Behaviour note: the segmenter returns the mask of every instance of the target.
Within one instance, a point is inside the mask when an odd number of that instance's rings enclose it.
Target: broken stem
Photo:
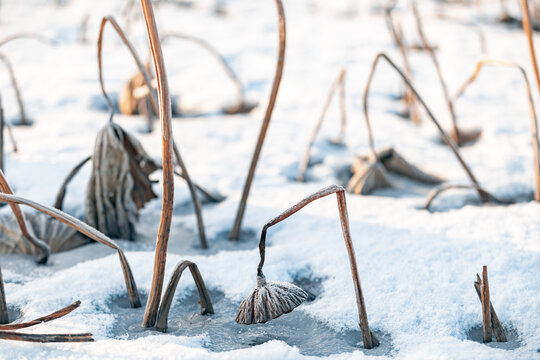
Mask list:
[[[39,239],[31,233],[28,229],[28,225],[24,214],[18,205],[14,203],[10,203],[11,210],[15,216],[23,237],[27,240],[38,249],[38,251],[42,253],[42,255],[38,260],[38,264],[45,264],[47,261],[51,253],[50,247],[46,243]],[[13,195],[13,192],[6,178],[0,169],[0,191],[6,194]],[[21,246],[25,246],[24,242],[21,242]]]
[[[8,331],[0,331],[0,340],[8,340],[21,341],[41,343],[58,342],[93,342],[94,340],[91,333],[73,334],[32,334],[20,333]]]
[[[488,343],[492,341],[491,313],[490,308],[490,297],[488,280],[487,271],[487,266],[483,266],[481,289],[481,294],[483,325],[483,342]]]
[[[115,242],[99,231],[70,215],[59,210],[18,196],[2,193],[0,193],[0,201],[12,204],[22,204],[33,208],[38,211],[53,217],[58,220],[71,227],[92,239],[105,245],[117,251],[119,256],[122,269],[126,285],[132,308],[136,308],[141,306],[140,300],[135,281],[128,262],[121,248]]]
[[[326,115],[326,113],[335,93],[337,88],[339,88],[341,119],[341,128],[338,137],[334,142],[335,144],[342,142],[345,134],[346,122],[345,95],[344,84],[346,71],[343,67],[338,74],[337,78],[333,82],[327,96],[321,113],[311,136],[309,140],[302,160],[299,165],[299,173],[297,177],[297,181],[304,181],[305,173],[309,165],[310,153],[311,148],[313,145],[319,132]]]
[[[159,308],[155,329],[166,333],[169,310],[179,281],[184,270],[189,267],[191,273],[199,294],[199,302],[201,306],[200,315],[213,314],[214,312],[211,300],[203,279],[196,264],[186,260],[179,263],[175,268],[165,292]]]
[[[58,192],[55,202],[54,207],[62,211],[64,198],[67,190],[67,187],[73,178],[77,175],[80,170],[92,157],[88,156],[80,162],[70,171],[65,179],[62,184]]]
[[[492,329],[495,336],[497,342],[507,342],[507,339],[504,330],[503,326],[499,320],[491,301],[490,300],[491,321]],[[481,285],[482,281],[479,275],[476,273],[477,280],[473,283],[480,302],[482,302],[481,295]]]
[[[29,327],[37,325],[42,323],[51,321],[62,317],[70,313],[80,306],[81,301],[76,301],[70,305],[65,307],[50,314],[36,319],[28,322],[8,324],[0,325],[0,331],[11,330],[15,330]]]
[[[257,142],[248,172],[241,199],[236,215],[233,227],[229,235],[229,239],[234,240],[238,239],[249,193],[259,158],[275,104],[282,76],[284,64],[286,43],[286,30],[285,15],[282,2],[281,0],[274,0],[277,10],[279,26],[279,44],[277,64],[271,93]]]
[[[448,190],[457,189],[466,189],[479,190],[472,185],[448,184],[436,188],[429,193],[424,208],[425,210],[429,210],[432,203],[439,195]],[[504,202],[495,197],[484,189],[480,188],[479,191],[483,193],[491,201],[497,203],[502,203]]]
[[[14,90],[17,102],[19,108],[20,120],[20,125],[30,125],[30,123],[26,117],[26,113],[24,104],[16,76],[15,75],[13,67],[10,61],[6,55],[0,53],[0,59],[4,64],[8,72],[12,86]]]
[[[310,203],[321,198],[332,194],[336,194],[341,227],[350,265],[359,317],[359,325],[361,329],[363,342],[366,349],[370,349],[379,345],[379,342],[374,333],[370,330],[362,291],[359,278],[355,254],[350,232],[344,187],[332,185],[317,192],[307,197],[264,225],[261,233],[261,237],[259,245],[260,261],[257,270],[257,276],[260,277],[264,276],[262,270],[265,259],[265,246],[267,229],[272,226],[288,218]]]
[[[164,60],[153,10],[151,0],[141,0],[141,3],[148,34],[151,50],[154,62],[157,81],[159,100],[159,109],[158,113],[160,118],[162,138],[163,180],[163,188],[162,207],[160,220],[156,243],[153,277],[143,320],[142,327],[150,327],[155,324],[163,286],[167,249],[172,218],[174,197],[174,179],[172,157],[172,150],[173,146],[172,142],[171,105],[169,93],[167,77]]]
[[[417,100],[425,110],[429,118],[435,125],[444,141],[447,143],[468,176],[483,203],[484,202],[488,202],[489,198],[485,191],[482,190],[478,182],[470,169],[461,156],[459,150],[454,142],[445,131],[440,124],[410,81],[406,76],[388,56],[384,53],[378,53],[372,65],[365,89],[363,98],[364,104],[364,113],[368,131],[369,143],[370,148],[375,159],[377,159],[377,154],[375,150],[373,136],[368,111],[368,99],[369,91],[376,67],[381,58],[387,61],[390,66],[395,70],[404,81],[407,86],[412,90]]]
[[[465,91],[477,78],[482,68],[486,65],[490,65],[510,67],[519,70],[523,78],[525,84],[530,116],[530,124],[532,140],[534,181],[534,193],[535,201],[540,202],[540,163],[539,154],[540,152],[538,134],[538,122],[530,85],[525,69],[518,64],[510,61],[491,59],[482,59],[477,62],[476,67],[472,75],[467,79],[454,96],[452,100],[454,104],[463,95]]]

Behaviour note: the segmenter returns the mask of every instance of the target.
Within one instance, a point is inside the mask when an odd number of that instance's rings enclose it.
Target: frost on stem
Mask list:
[[[259,245],[260,261],[257,270],[257,286],[241,303],[236,320],[239,324],[247,324],[264,323],[291,311],[308,298],[308,294],[293,284],[281,282],[267,282],[262,271],[265,259],[265,246],[267,229],[291,216],[313,201],[332,194],[336,193],[341,226],[349,261],[356,298],[360,325],[364,347],[370,349],[379,345],[379,341],[373,332],[369,329],[368,319],[358,273],[355,254],[350,232],[345,194],[345,190],[340,186],[332,185],[313,194],[299,202],[263,226]]]

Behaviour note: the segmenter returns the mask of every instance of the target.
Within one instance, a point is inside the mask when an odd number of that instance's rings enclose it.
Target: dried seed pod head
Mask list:
[[[290,312],[304,301],[308,299],[308,293],[295,285],[285,282],[267,282],[262,272],[257,278],[257,287],[252,290],[241,303],[236,319],[236,323],[249,325],[259,323],[264,323]]]

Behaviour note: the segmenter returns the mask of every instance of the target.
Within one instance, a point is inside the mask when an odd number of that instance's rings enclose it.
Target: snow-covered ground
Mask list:
[[[156,11],[161,32],[176,31],[201,36],[217,47],[246,85],[248,99],[261,104],[249,115],[223,116],[216,111],[234,100],[234,88],[211,57],[195,46],[175,40],[163,45],[171,91],[180,97],[182,108],[205,115],[174,119],[174,135],[194,180],[226,196],[222,203],[203,206],[210,250],[199,250],[194,216],[185,182],[175,180],[175,214],[169,244],[166,279],[181,259],[196,261],[214,300],[215,316],[198,316],[194,283],[186,272],[169,315],[169,334],[140,329],[143,309],[128,309],[124,282],[116,253],[98,243],[52,256],[49,265],[39,266],[25,256],[0,256],[8,305],[28,321],[81,299],[81,307],[62,319],[26,330],[39,333],[92,332],[96,342],[79,344],[37,344],[0,341],[0,358],[73,358],[302,359],[320,355],[335,359],[389,358],[404,359],[540,359],[540,206],[532,200],[533,174],[529,114],[522,80],[515,70],[488,68],[456,106],[458,119],[464,127],[482,127],[484,136],[475,145],[462,148],[462,153],[483,186],[501,198],[520,198],[521,202],[507,206],[479,205],[471,191],[449,192],[436,201],[433,214],[421,209],[429,189],[400,181],[401,187],[367,196],[347,195],[351,228],[370,325],[382,342],[377,350],[362,349],[355,299],[334,197],[322,199],[269,231],[265,273],[269,280],[295,281],[318,297],[269,324],[249,327],[234,324],[235,310],[255,283],[259,231],[264,223],[309,194],[332,183],[344,185],[343,169],[350,165],[354,154],[369,152],[362,110],[362,93],[374,55],[384,50],[401,65],[377,1],[325,0],[285,0],[289,41],[282,84],[244,219],[245,237],[235,244],[227,240],[266,105],[276,61],[277,31],[274,1],[233,0],[225,2],[228,15],[216,16],[212,0],[203,0],[189,8],[163,4]],[[18,32],[36,32],[59,41],[53,48],[29,39],[11,43],[0,49],[12,59],[34,127],[14,127],[20,151],[14,154],[7,140],[6,174],[17,194],[50,205],[64,177],[77,162],[91,153],[96,132],[108,122],[99,87],[95,44],[102,15],[115,15],[122,25],[124,1],[71,1],[64,8],[38,1],[2,1],[0,20],[1,37]],[[420,1],[419,5],[428,39],[439,47],[438,54],[452,94],[470,74],[481,52],[475,22],[486,36],[489,56],[517,62],[532,74],[523,30],[495,23],[499,1],[483,1],[484,7],[453,5],[444,8],[445,18],[436,17],[442,8],[434,1]],[[403,85],[387,65],[380,66],[369,101],[377,148],[392,146],[412,162],[459,184],[468,180],[449,149],[439,143],[436,130],[424,114],[421,128],[394,115],[403,107],[396,98]],[[347,106],[349,121],[345,147],[330,146],[327,140],[339,131],[338,106],[333,104],[312,153],[321,162],[308,170],[309,183],[292,181],[331,82],[344,65],[347,69]],[[160,197],[142,209],[137,242],[118,241],[126,253],[143,299],[149,291],[153,265],[153,249],[161,205]],[[492,302],[510,338],[508,344],[481,344],[482,310],[472,283],[484,264],[488,266]],[[447,125],[451,123],[434,68],[425,52],[410,52],[414,81],[436,115]],[[106,30],[104,61],[106,88],[116,94],[137,68],[111,27]],[[160,133],[143,134],[144,118],[116,115],[116,122],[137,136],[151,155],[159,160],[161,152]],[[87,165],[69,187],[65,210],[81,218],[84,213],[84,196],[90,170]],[[7,74],[1,73],[2,102],[8,120],[19,114]],[[136,15],[128,34],[144,58],[148,52],[144,22]],[[418,43],[414,20],[406,1],[397,7],[409,43]],[[89,13],[88,44],[76,41],[80,22]]]

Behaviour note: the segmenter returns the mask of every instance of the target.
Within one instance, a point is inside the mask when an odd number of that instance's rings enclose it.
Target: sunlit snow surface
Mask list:
[[[380,349],[362,350],[353,286],[334,199],[323,199],[269,230],[265,269],[267,280],[295,281],[317,297],[269,324],[250,327],[233,324],[236,310],[243,297],[255,286],[259,231],[263,224],[303,197],[331,183],[343,184],[354,153],[368,153],[361,98],[373,56],[383,49],[401,65],[400,53],[394,48],[377,1],[318,1],[286,0],[288,43],[283,81],[244,219],[245,236],[236,244],[227,240],[271,87],[277,42],[274,1],[233,0],[225,2],[228,16],[215,16],[213,0],[195,1],[191,8],[163,4],[156,10],[160,31],[178,31],[203,37],[219,49],[246,85],[248,100],[261,103],[250,115],[225,117],[218,110],[234,101],[234,89],[213,59],[198,47],[173,40],[163,46],[172,94],[180,98],[182,109],[201,115],[174,119],[174,135],[194,180],[228,198],[220,204],[203,206],[210,250],[199,250],[188,190],[181,180],[175,183],[175,207],[166,276],[181,259],[196,261],[214,300],[215,315],[202,317],[198,314],[194,284],[187,271],[182,278],[169,317],[170,334],[140,330],[143,309],[128,310],[124,283],[117,255],[100,243],[52,256],[49,266],[36,266],[29,257],[0,256],[8,303],[13,314],[27,321],[82,299],[82,306],[67,317],[26,330],[30,332],[92,332],[97,342],[85,344],[40,344],[0,342],[0,358],[70,358],[301,359],[319,355],[337,359],[385,358],[400,359],[533,359],[540,358],[540,207],[531,201],[533,176],[528,107],[520,74],[508,69],[487,68],[456,107],[459,122],[466,127],[481,127],[485,133],[478,143],[461,150],[482,185],[499,197],[522,199],[517,205],[480,207],[471,191],[448,192],[434,203],[434,214],[420,209],[429,190],[394,178],[399,187],[365,197],[347,195],[352,232],[370,325],[381,341]],[[59,46],[51,47],[28,39],[12,43],[1,49],[12,59],[34,127],[13,129],[21,152],[14,154],[7,139],[6,172],[16,194],[51,205],[63,178],[75,164],[91,153],[95,134],[109,119],[101,109],[95,44],[102,15],[115,15],[122,25],[124,1],[72,1],[63,9],[40,1],[2,1],[0,24],[3,36],[19,32],[36,32],[57,39]],[[471,22],[477,22],[486,37],[490,56],[519,62],[532,75],[523,31],[497,24],[498,2],[481,7],[446,6],[444,20],[435,16],[441,8],[433,1],[420,1],[426,34],[436,46],[452,94],[472,71],[480,52],[478,36]],[[369,104],[377,148],[393,146],[409,161],[457,183],[467,183],[466,176],[448,148],[438,143],[437,132],[424,114],[424,126],[416,127],[394,115],[403,105],[394,97],[402,91],[401,81],[383,64],[376,74]],[[291,182],[331,82],[342,66],[347,66],[348,147],[334,147],[327,140],[339,132],[339,111],[334,103],[312,152],[319,163],[308,170],[308,183]],[[135,243],[121,241],[144,300],[149,290],[153,265],[153,247],[161,205],[158,198],[142,209],[139,228],[141,240]],[[484,264],[488,266],[492,302],[508,333],[509,343],[485,345],[477,341],[482,311],[472,283]],[[107,90],[117,94],[136,66],[111,28],[105,29],[104,72]],[[424,53],[410,52],[415,82],[431,108],[445,125],[450,121],[434,68]],[[145,119],[117,115],[115,121],[138,137],[152,157],[161,158],[160,134],[143,134]],[[84,215],[84,195],[90,167],[85,167],[69,188],[64,209],[77,216]],[[144,59],[148,56],[146,31],[139,15],[131,23],[129,35]],[[0,74],[2,101],[8,120],[19,115],[6,72]],[[397,7],[409,43],[419,42],[409,6]],[[90,14],[87,44],[77,43],[77,32],[84,14]]]

